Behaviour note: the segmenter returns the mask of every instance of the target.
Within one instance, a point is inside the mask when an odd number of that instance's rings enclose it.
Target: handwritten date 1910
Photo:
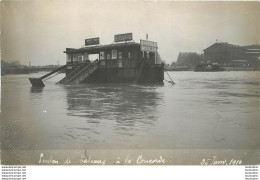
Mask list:
[[[240,165],[242,164],[242,160],[238,160],[234,159],[228,160],[226,158],[224,159],[218,159],[217,156],[213,156],[212,158],[208,158],[208,159],[203,158],[201,162],[199,163],[202,165]]]

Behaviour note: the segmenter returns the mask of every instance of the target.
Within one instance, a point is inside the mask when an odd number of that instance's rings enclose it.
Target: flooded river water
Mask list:
[[[28,79],[30,77],[39,77],[45,73],[23,75],[7,75],[2,77],[1,131],[3,148],[40,150],[71,149],[86,147],[90,149],[198,149],[233,149],[254,148],[258,147],[260,138],[259,105],[259,72],[190,72],[168,72],[176,84],[172,85],[166,82],[162,85],[104,84],[88,84],[73,86],[54,85],[59,80],[65,75],[63,73],[45,82],[46,88],[32,88]]]

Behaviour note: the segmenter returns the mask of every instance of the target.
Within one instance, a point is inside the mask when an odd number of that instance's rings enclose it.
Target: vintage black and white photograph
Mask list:
[[[1,4],[1,159],[1,165],[256,165],[260,163],[259,77],[260,57],[260,2],[190,1],[95,1],[72,0],[32,1],[15,1],[3,0]]]

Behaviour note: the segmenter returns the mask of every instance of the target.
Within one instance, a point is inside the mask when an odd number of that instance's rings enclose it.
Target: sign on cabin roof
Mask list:
[[[114,42],[118,42],[127,41],[133,40],[133,34],[131,33],[126,33],[124,34],[120,34],[114,35]]]
[[[144,40],[140,40],[140,49],[141,51],[152,52],[156,52],[157,50],[157,42],[155,42]]]
[[[100,44],[99,37],[97,37],[95,38],[85,39],[85,46],[93,45],[97,45]]]

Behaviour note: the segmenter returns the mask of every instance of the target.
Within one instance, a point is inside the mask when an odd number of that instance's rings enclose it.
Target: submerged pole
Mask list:
[[[172,85],[175,84],[174,82],[168,73],[166,69],[165,70],[172,83]]]

